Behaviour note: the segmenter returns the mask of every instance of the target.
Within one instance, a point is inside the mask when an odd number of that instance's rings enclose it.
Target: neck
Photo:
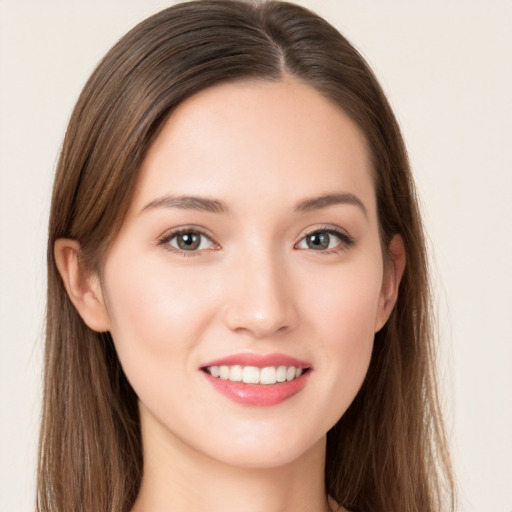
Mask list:
[[[142,430],[144,453],[144,471],[140,493],[131,512],[190,512],[201,510],[212,512],[260,512],[264,510],[268,512],[327,512],[333,510],[326,497],[324,481],[325,447],[325,440],[321,439],[298,459],[283,466],[260,468],[234,467],[200,453],[184,443],[162,431],[161,435],[152,429],[151,436],[147,435],[143,423]]]

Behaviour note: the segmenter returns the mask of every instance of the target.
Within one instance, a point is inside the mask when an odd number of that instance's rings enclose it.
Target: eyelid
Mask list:
[[[221,249],[219,245],[211,235],[204,228],[200,228],[196,226],[183,226],[170,229],[165,232],[157,238],[157,245],[161,246],[166,250],[184,256],[195,256],[210,250],[216,250]],[[194,250],[187,251],[170,245],[169,241],[182,234],[196,234],[208,239],[214,247],[213,248]]]
[[[345,230],[337,226],[329,225],[323,225],[321,226],[313,226],[307,229],[307,231],[303,233],[299,240],[293,247],[299,250],[306,250],[308,249],[302,249],[297,247],[305,238],[316,233],[328,233],[340,238],[340,243],[336,247],[329,249],[315,251],[311,249],[308,250],[324,254],[330,254],[345,250],[351,247],[356,243],[356,239]]]
[[[209,233],[203,228],[195,226],[183,226],[170,229],[165,232],[157,238],[157,244],[162,246],[167,250],[185,256],[196,256],[206,251],[219,250],[221,247]],[[340,243],[334,248],[315,251],[311,249],[308,250],[325,254],[331,254],[346,250],[356,243],[356,239],[345,230],[337,226],[327,225],[316,226],[312,226],[305,231],[300,238],[294,245],[294,249],[301,250],[305,250],[305,248],[299,248],[298,245],[308,236],[318,233],[327,233],[339,237]],[[188,234],[191,233],[196,234],[208,239],[214,247],[203,249],[186,251],[169,244],[170,240],[182,234]]]

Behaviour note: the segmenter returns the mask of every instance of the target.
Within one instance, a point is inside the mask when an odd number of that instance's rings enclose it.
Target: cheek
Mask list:
[[[318,379],[318,395],[326,398],[322,408],[329,409],[329,400],[332,413],[329,419],[328,429],[340,418],[355,397],[366,375],[370,361],[373,347],[375,321],[378,310],[382,273],[379,266],[373,265],[360,270],[354,268],[346,272],[331,277],[328,293],[319,293],[310,297],[308,310],[312,312],[310,323],[313,332],[322,333],[318,341],[322,344],[320,368]],[[320,389],[329,389],[328,393],[320,395]]]
[[[365,340],[373,340],[375,321],[378,313],[380,294],[382,282],[382,267],[374,263],[349,266],[330,275],[323,285],[310,299],[308,309],[314,312],[319,327],[327,333],[326,340],[334,347],[339,347],[353,345],[356,349]]]
[[[162,374],[176,374],[188,368],[191,364],[190,357],[193,352],[195,345],[199,343],[202,326],[214,312],[211,307],[212,298],[198,292],[202,287],[201,283],[193,281],[199,279],[197,275],[187,275],[185,279],[179,271],[170,272],[169,266],[165,264],[165,255],[154,258],[134,257],[127,259],[112,257],[117,264],[105,267],[105,275],[109,277],[105,283],[106,299],[111,325],[111,332],[119,358],[130,381],[135,381],[140,378],[146,380],[151,369],[163,368]],[[131,383],[137,389],[136,382]],[[150,378],[156,378],[156,373]]]

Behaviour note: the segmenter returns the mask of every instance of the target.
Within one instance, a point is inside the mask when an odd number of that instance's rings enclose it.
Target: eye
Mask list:
[[[199,231],[190,229],[175,231],[166,235],[160,240],[160,244],[168,247],[168,249],[186,252],[196,252],[216,248],[214,242],[205,234]]]
[[[299,249],[308,249],[316,251],[327,251],[346,248],[354,244],[353,239],[346,234],[330,228],[331,229],[321,229],[308,234],[303,238],[299,242],[295,247]]]

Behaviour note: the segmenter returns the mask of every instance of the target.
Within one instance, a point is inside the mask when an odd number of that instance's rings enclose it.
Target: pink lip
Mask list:
[[[236,403],[253,406],[269,406],[276,405],[290,398],[302,390],[306,384],[312,371],[307,371],[294,380],[269,385],[261,384],[248,384],[241,382],[234,382],[213,377],[204,370],[203,374],[214,389]],[[277,353],[264,355],[242,353],[209,362],[202,367],[203,371],[206,367],[217,366],[231,366],[235,365],[250,366],[261,368],[272,366],[291,366],[311,370],[311,365],[304,361],[282,354]]]
[[[286,400],[301,391],[306,384],[310,374],[309,371],[292,381],[288,381],[269,385],[253,384],[246,384],[242,382],[234,382],[214,377],[205,372],[203,373],[205,377],[214,389],[233,401],[241,404],[253,406],[269,406],[276,405]]]
[[[224,365],[229,366],[237,365],[246,366],[252,366],[260,368],[275,366],[293,366],[297,368],[311,368],[311,365],[308,363],[284,354],[276,353],[263,355],[251,353],[240,353],[206,363],[201,367],[220,366]]]

